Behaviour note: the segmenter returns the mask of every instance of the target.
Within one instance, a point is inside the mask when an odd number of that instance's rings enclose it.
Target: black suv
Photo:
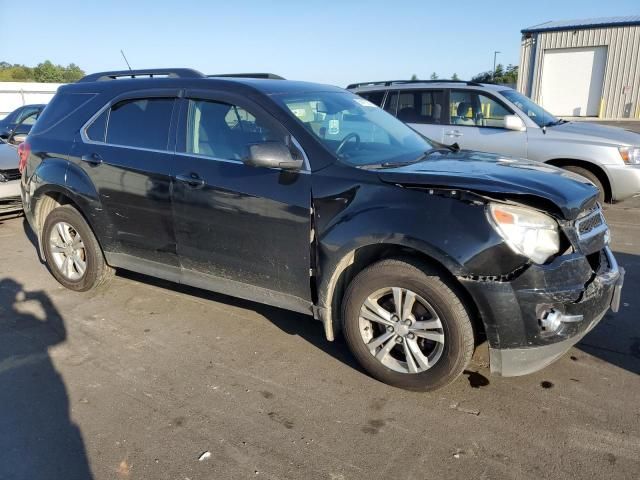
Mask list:
[[[371,375],[390,384],[418,391],[443,387],[461,374],[478,343],[488,340],[492,372],[508,376],[530,373],[552,362],[592,329],[610,308],[617,310],[623,274],[608,246],[609,233],[592,184],[555,167],[433,144],[364,98],[335,87],[284,80],[228,77],[210,78],[190,69],[101,72],[61,88],[43,113],[20,150],[24,209],[52,274],[63,285],[78,292],[93,289],[108,280],[117,267],[304,313],[322,321],[329,341],[342,330],[355,357]]]

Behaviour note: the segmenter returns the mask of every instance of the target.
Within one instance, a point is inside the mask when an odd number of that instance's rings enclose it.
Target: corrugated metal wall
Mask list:
[[[640,118],[640,26],[624,26],[618,27],[531,33],[530,39],[523,35],[521,47],[520,69],[517,89],[539,103],[542,67],[544,51],[550,49],[598,46],[607,46],[608,50],[603,89],[600,118]]]

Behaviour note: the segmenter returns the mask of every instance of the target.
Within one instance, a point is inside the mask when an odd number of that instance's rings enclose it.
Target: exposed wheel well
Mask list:
[[[36,204],[36,208],[34,214],[34,220],[39,233],[41,231],[47,216],[52,210],[60,206],[68,204],[74,205],[74,202],[68,197],[62,193],[58,192],[48,192],[43,195]]]
[[[416,259],[439,271],[443,278],[447,279],[468,309],[472,321],[477,344],[481,343],[484,339],[485,335],[484,325],[480,316],[479,311],[472,297],[454,275],[449,272],[442,264],[433,258],[417,250],[399,245],[389,244],[376,244],[362,247],[352,252],[343,259],[338,265],[329,284],[327,294],[330,301],[326,303],[331,305],[330,319],[335,333],[342,329],[341,304],[347,287],[351,281],[357,274],[370,265],[381,260],[391,258],[408,258]]]
[[[612,201],[612,194],[610,182],[606,174],[602,168],[595,164],[587,161],[572,159],[553,159],[546,162],[551,165],[563,168],[567,166],[574,166],[583,168],[594,174],[602,184],[605,190],[605,199],[608,203]]]

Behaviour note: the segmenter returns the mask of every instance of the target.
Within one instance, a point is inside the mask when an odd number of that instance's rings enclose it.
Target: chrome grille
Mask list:
[[[608,228],[602,212],[600,208],[594,208],[585,215],[576,220],[575,228],[580,240],[588,238],[604,231]]]

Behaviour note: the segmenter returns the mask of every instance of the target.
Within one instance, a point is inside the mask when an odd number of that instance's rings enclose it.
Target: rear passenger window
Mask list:
[[[366,99],[372,103],[380,107],[381,107],[384,99],[384,96],[385,92],[383,91],[377,91],[373,92],[362,92],[358,93],[358,95]]]
[[[157,150],[166,150],[171,118],[174,102],[173,98],[148,98],[144,99],[124,100],[112,106],[109,116],[106,138],[106,143],[110,144],[152,149]]]
[[[397,108],[397,118],[402,121],[407,123],[428,124],[438,124],[442,123],[443,117],[443,99],[444,95],[442,90],[405,90],[400,93]]]

